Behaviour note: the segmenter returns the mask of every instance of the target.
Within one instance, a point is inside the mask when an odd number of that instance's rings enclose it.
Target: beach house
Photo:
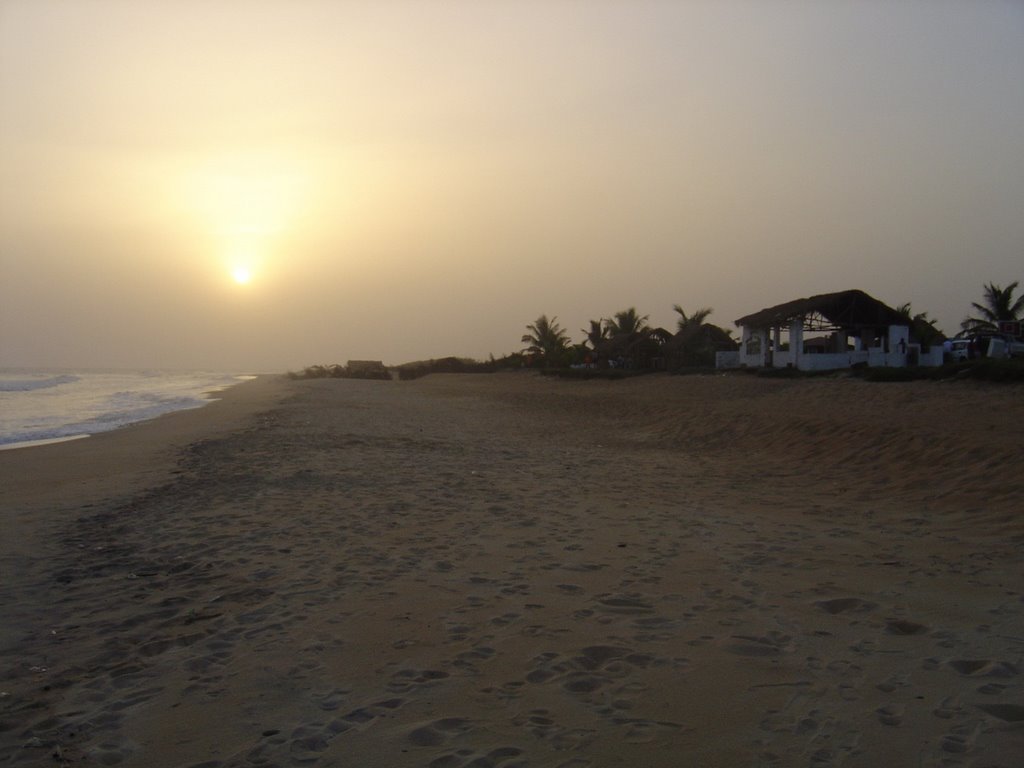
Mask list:
[[[923,334],[919,324],[861,290],[848,290],[789,301],[742,317],[735,321],[741,330],[740,351],[718,361],[720,367],[755,367],[794,368],[805,371],[832,370],[862,365],[877,367],[934,366],[943,364],[942,343],[922,344]]]

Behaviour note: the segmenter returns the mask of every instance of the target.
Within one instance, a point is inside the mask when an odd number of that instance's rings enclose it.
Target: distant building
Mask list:
[[[382,361],[358,360],[349,360],[346,365],[348,377],[352,378],[373,379],[391,379],[390,374]]]
[[[943,344],[921,344],[914,322],[882,302],[859,290],[848,290],[799,299],[764,309],[736,320],[741,332],[739,355],[729,362],[744,367],[794,368],[805,371],[842,369],[860,365],[875,367],[938,366],[943,362]]]

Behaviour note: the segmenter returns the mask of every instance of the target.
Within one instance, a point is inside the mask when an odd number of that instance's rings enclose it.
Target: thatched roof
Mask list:
[[[911,325],[908,319],[889,306],[860,290],[849,290],[835,293],[823,294],[795,300],[764,309],[741,318],[735,321],[737,326],[766,328],[787,326],[795,320],[817,314],[836,327],[845,329],[878,328],[893,325]]]

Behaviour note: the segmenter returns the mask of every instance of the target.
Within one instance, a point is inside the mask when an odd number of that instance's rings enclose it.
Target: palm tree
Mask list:
[[[542,358],[546,366],[551,367],[564,362],[569,343],[569,337],[565,330],[560,327],[556,317],[548,318],[543,314],[532,323],[526,326],[528,333],[523,335],[521,341],[528,345],[526,352],[536,355]]]
[[[677,325],[677,332],[691,336],[696,334],[704,324],[704,321],[709,317],[713,310],[707,307],[698,309],[688,316],[680,305],[676,304],[673,308],[680,316]]]
[[[906,319],[911,331],[911,335],[925,347],[945,341],[945,335],[936,325],[937,320],[928,317],[928,312],[914,313],[910,301],[897,307],[896,312]]]
[[[604,321],[607,329],[608,335],[613,336],[623,335],[630,336],[643,333],[647,326],[648,315],[639,316],[635,308],[632,307],[616,313],[612,319],[607,319]]]
[[[589,320],[589,329],[581,329],[581,332],[585,334],[586,338],[586,342],[590,345],[591,349],[596,352],[599,348],[608,338],[608,327],[599,320]]]
[[[677,322],[677,332],[668,346],[668,358],[672,368],[687,366],[701,366],[714,365],[716,351],[735,348],[736,344],[730,332],[715,325],[705,322],[713,310],[707,307],[701,308],[688,315],[678,303],[673,308],[680,316]]]
[[[604,320],[605,332],[608,338],[605,346],[608,358],[618,360],[619,364],[628,367],[637,367],[644,364],[646,358],[651,356],[651,352],[644,343],[650,336],[650,330],[647,324],[648,315],[640,316],[634,307],[616,313],[612,318]]]
[[[961,327],[964,331],[975,332],[998,332],[998,322],[1020,320],[1024,310],[1024,294],[1015,300],[1012,295],[1020,282],[1014,281],[1005,288],[1001,288],[992,282],[984,286],[984,305],[972,301],[972,306],[977,313],[978,317],[968,317],[962,322]]]

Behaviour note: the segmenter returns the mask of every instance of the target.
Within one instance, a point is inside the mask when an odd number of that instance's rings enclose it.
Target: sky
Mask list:
[[[451,355],[481,359],[520,350],[526,324],[546,313],[581,341],[588,322],[633,306],[655,326],[675,327],[674,305],[714,308],[710,321],[732,330],[735,318],[795,298],[857,287],[893,306],[909,302],[952,335],[988,283],[1024,282],[1024,3],[1014,1],[682,0],[522,0],[327,2],[312,0],[0,0],[0,367],[121,367],[277,371],[358,358],[393,363]]]

